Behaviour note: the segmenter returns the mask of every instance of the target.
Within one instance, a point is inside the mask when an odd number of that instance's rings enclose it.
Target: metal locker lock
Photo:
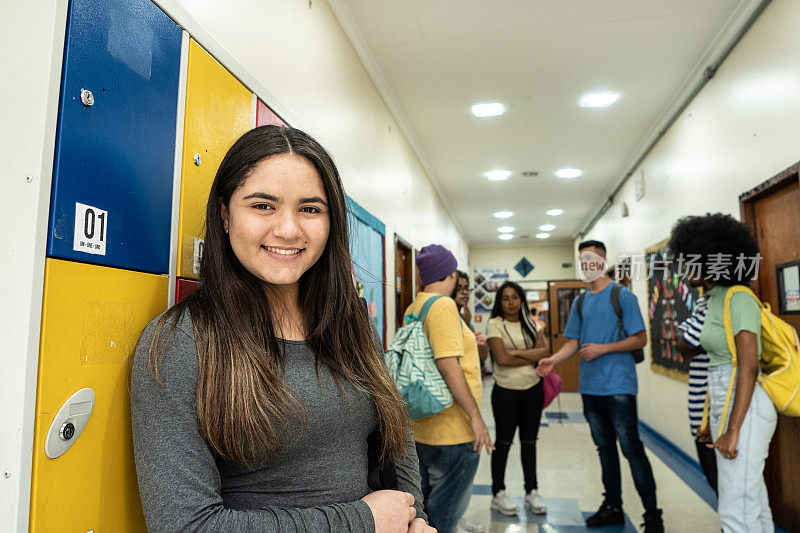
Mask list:
[[[68,422],[62,425],[59,431],[59,435],[62,440],[67,441],[73,438],[75,432],[75,428],[73,424]]]
[[[94,103],[94,98],[93,94],[90,90],[86,89],[81,89],[80,94],[82,104],[86,107],[91,107]]]
[[[195,153],[194,156],[194,162],[196,166],[200,166],[202,161],[200,153]]]
[[[90,388],[83,388],[72,395],[60,408],[49,427],[45,441],[45,454],[52,459],[58,458],[68,450],[77,440],[89,421],[93,409],[95,398],[95,392]]]

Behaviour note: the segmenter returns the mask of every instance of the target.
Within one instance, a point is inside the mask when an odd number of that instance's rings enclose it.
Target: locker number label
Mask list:
[[[79,203],[76,203],[73,250],[98,255],[106,255],[107,230],[108,226],[108,212],[98,208]]]

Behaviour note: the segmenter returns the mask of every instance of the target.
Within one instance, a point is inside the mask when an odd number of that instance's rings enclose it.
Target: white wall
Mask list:
[[[531,280],[550,280],[575,279],[574,267],[563,268],[562,263],[574,263],[573,247],[569,245],[537,245],[535,246],[508,246],[474,247],[470,249],[470,275],[474,274],[474,269],[478,267],[504,267],[508,269],[510,281]],[[533,271],[523,278],[514,268],[518,261],[524,257],[535,266]]]
[[[800,145],[796,139],[800,120],[800,52],[796,28],[800,27],[800,3],[795,0],[774,0],[724,63],[716,75],[700,93],[640,166],[644,170],[646,194],[640,202],[635,201],[633,181],[628,182],[618,195],[615,204],[585,237],[606,242],[610,260],[623,250],[640,252],[668,236],[672,225],[681,216],[711,212],[724,212],[739,217],[738,196],[800,160]],[[686,409],[687,385],[653,373],[645,363],[638,367],[640,383],[639,405],[641,418],[694,457],[696,452],[689,436]],[[647,294],[646,279],[632,283],[644,315]],[[621,218],[620,202],[626,202],[630,208],[630,217]]]

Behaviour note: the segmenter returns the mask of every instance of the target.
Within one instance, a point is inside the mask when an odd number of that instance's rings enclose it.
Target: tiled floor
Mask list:
[[[473,495],[465,517],[472,522],[486,526],[490,533],[545,532],[549,533],[596,532],[639,532],[643,508],[634,487],[627,461],[621,456],[624,507],[627,523],[623,526],[588,530],[584,525],[584,517],[596,510],[602,500],[599,460],[586,423],[583,417],[580,397],[574,393],[563,393],[561,397],[561,417],[557,401],[553,403],[545,413],[537,447],[537,456],[539,488],[548,507],[547,515],[537,516],[525,512],[523,502],[524,490],[517,437],[512,447],[506,472],[507,491],[523,511],[516,517],[508,517],[490,510],[491,492],[490,460],[486,455],[482,456],[475,482]],[[672,532],[719,533],[720,527],[715,510],[649,449],[647,453],[652,465],[656,481],[659,505],[663,510],[666,530]],[[493,382],[489,379],[483,383],[485,387],[482,408],[487,424],[493,432],[494,423],[489,400]]]

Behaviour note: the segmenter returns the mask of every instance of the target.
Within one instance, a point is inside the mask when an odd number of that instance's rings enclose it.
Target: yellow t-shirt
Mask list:
[[[429,341],[435,359],[447,357],[460,357],[459,362],[470,390],[477,404],[481,404],[482,388],[480,362],[475,335],[460,317],[455,303],[450,297],[441,297],[431,306],[423,326],[424,331]],[[468,415],[454,399],[452,406],[435,415],[412,422],[412,428],[415,441],[429,445],[454,445],[475,441]],[[407,310],[405,314],[418,314],[425,302],[436,294],[421,292]]]
[[[533,348],[533,342],[523,333],[521,322],[507,322],[501,315],[488,320],[486,331],[486,338],[498,338],[502,340],[504,346],[507,350],[514,349],[526,349]],[[505,389],[518,390],[526,390],[538,384],[540,379],[535,372],[534,364],[518,367],[503,366],[495,363],[493,367],[493,376],[496,384]]]

